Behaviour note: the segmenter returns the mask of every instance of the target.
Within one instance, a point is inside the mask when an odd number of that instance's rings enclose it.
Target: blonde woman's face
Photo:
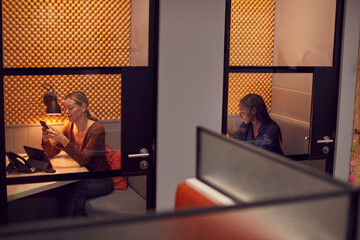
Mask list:
[[[85,104],[80,105],[78,104],[73,100],[69,98],[64,101],[65,114],[67,115],[69,121],[72,122],[76,122],[83,117],[86,109]]]

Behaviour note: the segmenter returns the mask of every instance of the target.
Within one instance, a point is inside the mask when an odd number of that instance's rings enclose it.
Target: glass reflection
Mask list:
[[[4,76],[5,150],[20,155],[19,161],[24,165],[28,163],[33,168],[38,169],[30,174],[24,170],[15,169],[7,174],[7,178],[53,174],[74,173],[121,169],[121,74],[96,74],[84,72],[81,68],[92,67],[148,66],[149,36],[149,0],[99,1],[21,1],[13,1],[5,0],[3,4],[3,22],[4,68],[43,68],[62,67],[79,68],[79,74],[49,75],[24,75]],[[77,185],[81,189],[99,184],[98,190],[107,190],[87,196],[100,198],[104,194],[115,202],[122,203],[121,214],[146,213],[146,177],[140,179],[117,176],[112,178],[98,179],[96,184],[92,181],[77,180],[15,185],[8,185],[8,200],[13,201],[27,197],[27,193],[31,195],[46,192],[51,184],[59,184],[56,188],[60,188],[64,185]],[[62,114],[53,116],[45,115],[45,107],[41,100],[45,94],[44,83],[53,86],[58,97]],[[57,172],[51,172],[46,168],[39,172],[40,165],[36,166],[35,161],[29,161],[29,154],[25,152],[24,145],[44,152],[43,156],[49,158],[47,165],[52,167]],[[82,90],[89,101],[73,100],[69,103],[64,101],[68,93]],[[39,124],[40,120],[45,122],[48,131]],[[82,204],[76,215],[83,215]],[[18,189],[14,199],[11,189]],[[87,109],[96,115],[98,119],[94,119]],[[12,162],[7,157],[6,167]],[[83,114],[90,117],[81,118]],[[113,206],[113,202],[106,205]],[[61,74],[61,68],[57,74]]]
[[[285,155],[291,155],[308,154],[309,150],[309,144],[306,138],[309,136],[310,126],[311,109],[312,87],[313,75],[308,73],[286,74],[287,73],[275,74],[269,74],[254,73],[248,74],[236,73],[232,73],[229,79],[228,113],[227,128],[227,135],[235,137],[239,130],[239,127],[243,124],[243,120],[240,115],[240,101],[246,94],[255,93],[266,99],[266,106],[272,120],[275,121],[280,128],[282,137],[281,146],[282,150]],[[264,88],[262,81],[263,77],[266,82],[270,82],[269,87]],[[244,83],[244,81],[249,81],[249,79],[256,79],[256,81]]]
[[[237,0],[231,2],[231,20],[230,43],[230,66],[332,66],[333,56],[336,3],[336,0],[323,1],[323,0],[308,1],[296,0],[283,0],[251,1]]]

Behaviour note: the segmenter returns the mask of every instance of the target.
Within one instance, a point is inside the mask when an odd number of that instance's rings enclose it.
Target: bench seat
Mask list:
[[[146,200],[144,199],[135,191],[129,186],[126,191],[119,190],[115,190],[108,195],[87,200],[85,206],[87,215],[91,217],[101,217],[103,218],[111,216],[122,216],[140,214],[146,214]]]
[[[126,191],[120,190],[115,190],[111,193],[107,195],[100,197],[93,198],[86,201],[85,207],[87,215],[91,217],[102,218],[110,217],[115,216],[126,216],[131,215],[146,214],[146,176],[135,176],[127,178],[129,184]]]

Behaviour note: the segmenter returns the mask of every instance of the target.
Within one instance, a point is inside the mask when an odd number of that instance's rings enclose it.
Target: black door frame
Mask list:
[[[8,224],[8,218],[7,185],[11,185],[27,183],[33,183],[53,181],[61,181],[81,179],[99,178],[104,177],[113,177],[122,175],[122,170],[117,170],[97,172],[77,173],[50,175],[35,176],[12,178],[6,179],[5,154],[5,132],[4,109],[4,95],[3,76],[26,75],[53,75],[108,74],[120,74],[125,75],[129,72],[143,69],[147,69],[153,75],[149,77],[153,80],[153,108],[152,155],[151,167],[147,173],[147,209],[154,209],[156,205],[156,166],[156,155],[155,148],[157,113],[157,83],[158,49],[158,35],[159,13],[159,0],[149,0],[149,38],[148,67],[111,67],[57,68],[3,68],[3,54],[2,41],[3,37],[2,28],[2,1],[0,7],[0,28],[1,32],[0,37],[1,44],[0,55],[0,160],[0,224]],[[134,175],[144,175],[142,172]]]
[[[283,66],[269,66],[265,67],[251,66],[229,66],[230,48],[230,32],[231,10],[231,0],[226,0],[226,7],[225,39],[224,70],[223,98],[222,125],[222,133],[226,135],[227,127],[228,93],[229,77],[229,73],[313,73],[313,78],[312,99],[311,118],[309,142],[309,154],[288,156],[297,161],[306,160],[311,160],[326,159],[326,167],[325,171],[330,174],[333,174],[334,160],[334,150],[337,115],[338,90],[339,84],[342,40],[344,7],[344,0],[337,0],[336,5],[335,28],[333,54],[333,66],[329,67],[301,67],[291,66],[287,67]],[[334,142],[326,144],[331,151],[327,154],[323,154],[322,148],[325,144],[319,144],[315,141],[329,135]],[[325,120],[329,124],[324,131],[323,125],[320,129],[320,122],[324,123],[324,115],[331,116]],[[324,91],[330,95],[327,99],[323,98]],[[329,98],[334,101],[325,101]]]

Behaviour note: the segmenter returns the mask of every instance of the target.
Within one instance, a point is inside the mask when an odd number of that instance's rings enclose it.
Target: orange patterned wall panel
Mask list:
[[[121,75],[109,74],[104,75],[61,75],[29,76],[4,76],[4,100],[5,124],[15,124],[38,123],[41,118],[49,122],[59,122],[67,120],[63,107],[62,101],[67,94],[74,91],[83,91],[89,99],[89,108],[94,114],[98,116],[99,120],[110,120],[121,119]],[[50,84],[55,88],[55,92],[59,99],[59,102],[62,109],[62,115],[54,116],[46,116],[45,113],[46,108],[43,102],[43,98],[47,91],[42,84]]]
[[[259,95],[263,98],[268,109],[270,112],[271,102],[271,87],[272,73],[230,73],[229,78],[229,91],[228,93],[231,98],[229,96],[228,103],[228,115],[235,114],[239,114],[239,100],[249,93],[254,93]]]
[[[131,10],[131,0],[109,0],[103,1],[89,0],[2,0],[3,31],[3,62],[5,68],[77,67],[93,67],[130,66],[130,32]]]
[[[262,1],[252,0],[231,0],[231,16],[230,39],[230,53],[229,66],[272,66],[273,60],[274,27],[275,15],[275,0],[266,0]],[[231,73],[229,77],[228,102],[228,114],[238,114],[238,108],[239,100],[248,93],[257,93],[263,97],[269,111],[271,107],[271,94],[272,74],[257,74]]]
[[[256,0],[231,0],[231,20],[230,43],[230,66],[271,66],[273,61],[274,24],[275,20],[275,0],[264,0],[260,1]]]
[[[131,13],[131,0],[88,1],[66,0],[2,0],[3,30],[3,60],[4,68],[36,68],[59,67],[97,67],[130,66],[130,35]],[[102,120],[121,119],[121,75],[57,75],[53,76],[4,76],[4,96],[5,124],[14,124],[37,123],[39,119],[44,119],[49,122],[66,121],[66,115],[56,116],[45,116],[45,108],[42,99],[47,90],[41,84],[50,84],[54,87],[60,103],[65,95],[76,90],[82,90],[88,95],[90,102],[90,109]]]

